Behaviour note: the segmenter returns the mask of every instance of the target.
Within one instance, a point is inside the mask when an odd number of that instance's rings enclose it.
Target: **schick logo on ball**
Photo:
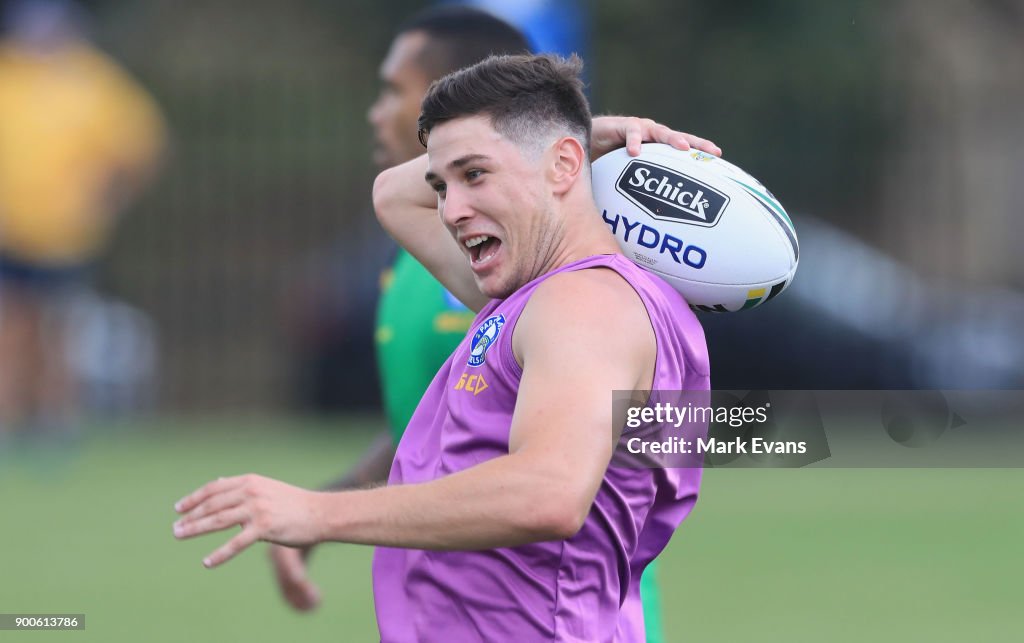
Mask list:
[[[678,221],[691,224],[710,227],[717,223],[729,202],[729,196],[691,177],[646,161],[633,160],[625,167],[616,184],[617,191],[657,219]]]

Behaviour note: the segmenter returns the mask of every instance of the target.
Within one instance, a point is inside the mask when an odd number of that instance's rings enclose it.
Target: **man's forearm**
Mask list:
[[[467,550],[496,548],[571,537],[579,529],[593,499],[573,497],[571,487],[561,478],[545,476],[517,461],[517,454],[497,458],[461,472],[426,483],[393,486],[367,490],[317,494],[322,540],[393,547],[441,550]]]

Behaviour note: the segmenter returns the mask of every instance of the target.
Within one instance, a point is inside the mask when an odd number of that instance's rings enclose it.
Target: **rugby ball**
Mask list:
[[[627,257],[639,266],[659,276],[679,291],[693,308],[708,312],[729,312],[753,308],[778,296],[792,280],[798,264],[799,248],[794,226],[781,204],[760,182],[730,162],[697,150],[683,151],[663,144],[643,144],[640,156],[630,157],[624,148],[606,154],[593,163],[592,174],[595,200],[602,217]]]

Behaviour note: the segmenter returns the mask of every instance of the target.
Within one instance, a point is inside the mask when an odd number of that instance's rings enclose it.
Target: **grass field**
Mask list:
[[[164,422],[94,429],[78,447],[57,450],[20,447],[0,451],[0,613],[86,613],[85,632],[0,632],[0,641],[377,641],[370,585],[370,548],[326,544],[314,556],[312,574],[323,590],[324,603],[315,614],[296,615],[278,598],[262,543],[220,569],[205,570],[199,561],[226,538],[219,535],[179,543],[171,536],[174,500],[212,478],[251,471],[312,487],[344,469],[370,440],[376,421],[355,419],[321,424],[262,420]],[[668,641],[1006,641],[1024,638],[1024,554],[1024,470],[939,469],[749,470],[706,471],[702,498],[661,559]]]

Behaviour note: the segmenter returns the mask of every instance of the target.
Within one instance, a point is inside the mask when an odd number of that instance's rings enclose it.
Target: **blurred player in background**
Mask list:
[[[712,143],[635,118],[592,119],[579,77],[580,61],[547,56],[495,57],[443,79],[428,91],[418,124],[429,154],[383,172],[374,185],[374,207],[384,227],[478,314],[471,331],[434,378],[414,414],[396,454],[387,487],[335,493],[311,492],[255,475],[217,479],[175,505],[184,516],[173,526],[177,538],[188,538],[238,525],[244,529],[203,561],[207,567],[218,567],[260,539],[295,546],[331,541],[377,545],[374,566],[375,603],[383,640],[536,640],[643,641],[646,634],[640,596],[640,574],[667,543],[696,500],[700,469],[608,467],[626,412],[612,410],[608,397],[614,390],[709,390],[709,368],[703,332],[682,296],[626,259],[596,212],[589,175],[589,160],[624,145],[635,155],[644,139],[721,153]]]
[[[4,12],[5,35],[0,50],[0,312],[0,432],[23,429],[66,429],[74,426],[77,408],[76,387],[68,364],[65,344],[69,296],[84,286],[88,273],[108,239],[117,217],[152,178],[165,143],[163,120],[151,97],[112,60],[91,46],[83,36],[81,8],[63,0],[21,0],[9,3]]]

